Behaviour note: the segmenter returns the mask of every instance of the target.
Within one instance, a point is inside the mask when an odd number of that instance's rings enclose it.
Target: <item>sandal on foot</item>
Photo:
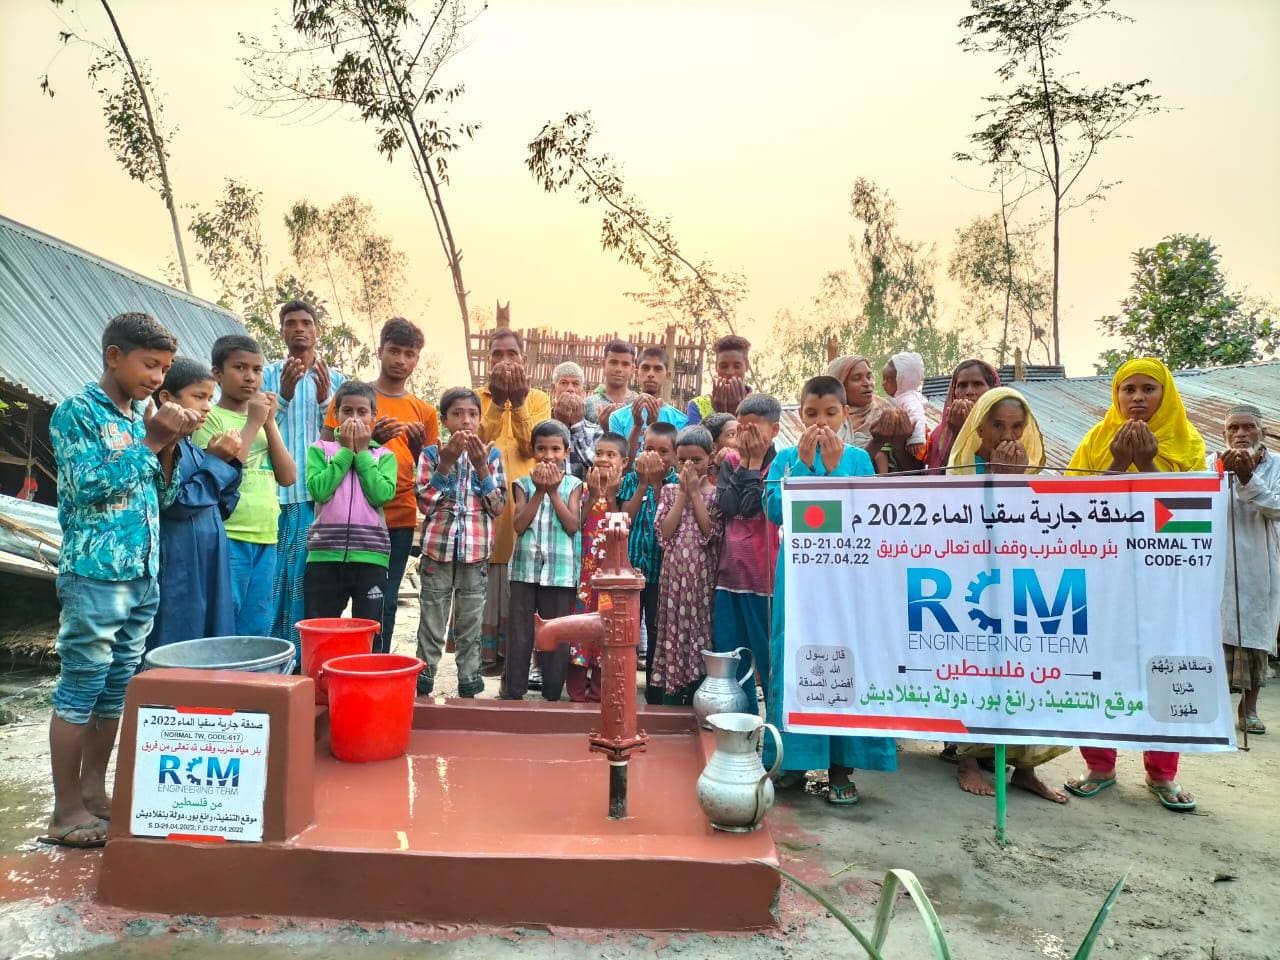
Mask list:
[[[1175,812],[1189,812],[1196,809],[1196,801],[1193,799],[1189,801],[1178,801],[1178,797],[1182,792],[1180,787],[1177,783],[1158,785],[1148,782],[1147,786],[1149,791],[1155,795],[1159,801],[1165,808]]]
[[[1064,789],[1075,796],[1086,799],[1095,797],[1102,792],[1116,784],[1115,776],[1109,777],[1086,776],[1064,784]]]
[[[1252,735],[1264,735],[1266,732],[1266,724],[1256,715],[1250,715],[1241,722],[1238,722],[1236,728]]]
[[[827,798],[827,802],[834,805],[855,805],[861,800],[855,784],[850,781],[842,784],[830,783]]]
[[[75,840],[69,839],[72,834],[102,829],[107,826],[101,819],[89,822],[76,824],[58,833],[53,833],[37,838],[38,842],[43,844],[77,849],[100,848],[106,845],[107,839],[105,835],[82,840]]]

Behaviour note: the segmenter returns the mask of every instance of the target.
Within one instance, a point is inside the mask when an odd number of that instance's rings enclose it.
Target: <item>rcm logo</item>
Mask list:
[[[1013,609],[1011,632],[1021,634],[1034,633],[1061,634],[1064,619],[1069,619],[1070,635],[1081,636],[1088,634],[1087,592],[1085,570],[1081,568],[1066,568],[1048,592],[1034,568],[995,569],[979,572],[968,584],[963,603],[951,602],[952,578],[945,570],[930,567],[908,568],[907,599],[909,630],[918,632],[924,629],[924,616],[927,611],[943,632],[959,632],[950,609],[963,609],[980,629],[993,633],[1004,633],[1004,619],[990,612]],[[1038,625],[1031,627],[1033,616]]]

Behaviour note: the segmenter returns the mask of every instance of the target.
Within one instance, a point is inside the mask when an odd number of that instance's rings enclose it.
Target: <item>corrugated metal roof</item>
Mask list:
[[[220,335],[245,332],[237,316],[223,308],[147,278],[13,220],[0,215],[0,380],[28,397],[54,405],[101,374],[100,336],[107,319],[128,310],[150,313],[177,336],[182,354],[208,361],[213,341]]]
[[[1221,433],[1227,410],[1237,403],[1252,403],[1264,412],[1266,434],[1274,438],[1280,437],[1280,361],[1231,367],[1180,371],[1174,376],[1189,417],[1204,437],[1210,450],[1223,448]],[[1082,377],[1041,381],[1009,383],[1026,396],[1045,437],[1046,460],[1050,467],[1064,467],[1087,431],[1102,418],[1110,404],[1110,377]],[[803,428],[795,404],[784,408],[778,443],[782,446],[794,444]],[[942,399],[928,398],[926,414],[932,429],[940,421]]]

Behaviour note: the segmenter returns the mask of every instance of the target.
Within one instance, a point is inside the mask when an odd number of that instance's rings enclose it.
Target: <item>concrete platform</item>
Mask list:
[[[639,724],[651,735],[648,748],[631,762],[629,818],[607,820],[607,761],[587,750],[586,733],[598,723],[598,706],[461,700],[419,702],[409,753],[396,761],[346,765],[330,757],[322,714],[314,743],[314,814],[298,832],[260,843],[203,843],[128,836],[127,770],[119,774],[116,813],[100,879],[99,900],[133,910],[218,916],[276,915],[358,920],[670,930],[743,930],[771,927],[778,885],[776,852],[767,828],[745,835],[712,831],[696,802],[694,784],[714,746],[710,735],[697,730],[690,711],[676,708],[642,708]],[[122,738],[121,767],[132,765]],[[156,703],[155,690],[147,690],[141,702]]]

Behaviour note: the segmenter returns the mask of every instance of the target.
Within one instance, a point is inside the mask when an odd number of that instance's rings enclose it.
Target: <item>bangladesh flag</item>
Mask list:
[[[820,501],[792,502],[792,532],[827,533],[839,533],[842,529],[842,504],[839,500]]]
[[[1155,499],[1155,532],[1171,534],[1207,534],[1212,532],[1212,502],[1210,498],[1190,497],[1184,498],[1167,497]]]

